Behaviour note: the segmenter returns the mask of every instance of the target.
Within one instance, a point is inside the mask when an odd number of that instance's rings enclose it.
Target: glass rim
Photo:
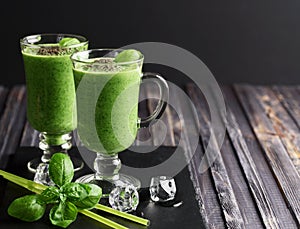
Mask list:
[[[109,51],[108,53],[112,52],[113,51],[123,51],[127,49],[117,48],[93,48],[95,49],[90,49],[82,51],[80,51],[73,53],[70,57],[73,62],[76,62],[86,64],[90,64],[92,63],[88,61],[90,59],[83,60],[75,58],[75,57],[80,55],[81,54],[88,54],[93,52],[102,51]],[[128,65],[132,64],[139,63],[144,60],[144,56],[140,51],[140,55],[139,59],[131,61],[127,61],[115,63],[113,64],[117,65]],[[107,65],[107,63],[93,63],[91,64],[99,65]],[[106,55],[102,56],[105,57],[105,56]]]
[[[25,36],[21,38],[20,39],[20,44],[28,47],[35,48],[40,48],[41,46],[41,44],[35,44],[29,43],[25,40],[31,37],[34,38],[34,37],[43,36],[61,36],[65,37],[78,38],[78,40],[81,42],[78,44],[68,45],[64,47],[67,48],[72,48],[81,46],[86,44],[90,42],[89,41],[85,36],[77,34],[65,33],[41,33],[39,34],[33,34]]]

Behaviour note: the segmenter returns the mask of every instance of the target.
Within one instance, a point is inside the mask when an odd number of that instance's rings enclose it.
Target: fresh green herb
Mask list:
[[[9,207],[8,210],[9,215],[10,215],[24,221],[31,222],[38,220],[44,215],[46,208],[46,204],[40,201],[38,195],[27,195],[25,196],[24,196],[14,200]]]
[[[75,204],[78,209],[91,209],[95,207],[95,206],[99,201],[102,195],[102,191],[100,187],[96,185],[92,184],[91,184],[70,183],[62,187],[63,191],[65,194],[68,200]]]
[[[78,198],[72,199],[74,197],[83,196],[82,194],[78,195],[73,192],[68,193],[68,197],[66,197],[66,189],[70,189],[74,190],[74,186],[66,184],[62,187],[60,189],[54,186],[49,187],[21,177],[7,172],[0,169],[0,176],[2,176],[6,179],[37,194],[42,194],[40,195],[31,195],[19,198],[22,200],[15,199],[11,204],[8,211],[10,215],[25,221],[29,221],[30,222],[35,221],[42,217],[44,213],[42,210],[46,203],[49,204],[56,204],[57,208],[52,209],[52,216],[50,211],[50,217],[56,222],[64,227],[69,223],[72,215],[68,209],[68,211],[64,210],[64,217],[68,217],[60,221],[57,210],[60,203],[72,202],[76,207],[75,203],[79,205],[76,201],[78,201]],[[140,224],[146,226],[150,226],[150,221],[146,219],[124,212],[119,211],[106,206],[100,204],[96,204],[95,208],[100,210],[123,218]],[[86,216],[104,224],[112,228],[119,229],[125,229],[127,228],[117,223],[88,210],[84,209],[85,210],[78,210],[78,212]],[[32,208],[28,209],[22,205],[32,205]],[[90,195],[93,196],[93,189],[94,185],[92,185]],[[81,201],[86,201],[89,199],[81,198]],[[66,220],[70,220],[68,222],[61,223]],[[32,210],[34,206],[34,212],[30,213]],[[77,183],[69,183],[72,184],[79,184]],[[67,207],[70,209],[70,206]]]
[[[55,153],[51,158],[51,160],[49,164],[49,175],[51,179],[56,185],[60,187],[72,181],[74,174],[74,170],[72,162],[67,154],[59,153]]]
[[[140,59],[142,55],[141,54],[139,51],[132,49],[127,49],[129,50],[124,50],[117,55],[114,60],[114,62],[118,63],[127,62],[136,61]]]
[[[59,45],[62,47],[65,47],[73,45],[80,44],[80,41],[78,39],[74,38],[67,37],[65,38],[64,38],[59,41]]]
[[[71,183],[74,175],[74,171],[72,162],[68,155],[61,153],[57,153],[52,156],[49,165],[49,175],[51,179],[57,186],[50,186],[44,190],[38,195],[30,195],[22,197],[13,201],[9,207],[8,211],[9,215],[25,221],[33,222],[39,219],[44,215],[46,206],[48,204],[55,204],[52,208],[49,215],[52,224],[58,226],[65,228],[67,227],[76,220],[78,209],[89,209],[94,208],[101,198],[102,193],[102,189],[95,185],[87,184]],[[26,211],[26,214],[22,213]]]
[[[52,208],[49,215],[52,224],[58,226],[65,228],[69,226],[72,222],[76,220],[77,215],[78,211],[76,207],[73,203],[66,201],[61,201],[60,203],[52,207]]]
[[[91,189],[90,187],[86,187],[85,184],[77,183],[70,183],[66,184],[61,188],[62,192],[66,196],[68,200],[73,202],[87,197],[90,189]]]
[[[53,186],[51,186],[49,187],[42,192],[40,196],[41,201],[42,201],[47,204],[53,204],[58,202],[60,197],[60,191],[57,187]]]

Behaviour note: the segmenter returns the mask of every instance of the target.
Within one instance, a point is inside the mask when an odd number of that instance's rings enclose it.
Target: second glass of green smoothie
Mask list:
[[[71,140],[72,136],[71,133],[76,128],[77,122],[76,106],[75,87],[72,69],[72,63],[70,59],[70,55],[78,51],[88,50],[88,40],[82,36],[70,34],[40,34],[27,36],[21,39],[20,42],[24,65],[26,79],[27,97],[27,118],[31,126],[35,129],[40,132],[40,138],[39,147],[43,152],[41,159],[34,159],[27,164],[30,171],[35,172],[34,181],[45,184],[52,184],[48,174],[48,163],[52,155],[57,152],[67,152],[72,146]],[[83,165],[82,161],[73,159],[75,169],[80,169]]]
[[[142,73],[142,69],[144,57],[142,53],[136,50],[106,49],[94,49],[75,53],[71,57],[73,63],[73,67],[76,89],[77,104],[78,126],[77,128],[79,137],[85,147],[91,151],[97,154],[94,163],[94,167],[95,173],[78,178],[78,182],[98,184],[102,189],[103,197],[107,197],[112,190],[117,186],[132,185],[140,189],[140,181],[133,177],[119,172],[121,164],[118,154],[131,146],[135,139],[139,128],[147,125],[152,121],[159,118],[164,111],[168,100],[169,92],[167,82],[159,75],[155,73]],[[140,119],[138,116],[139,91],[141,82],[147,80],[156,83],[160,91],[160,99],[154,112],[148,117]]]

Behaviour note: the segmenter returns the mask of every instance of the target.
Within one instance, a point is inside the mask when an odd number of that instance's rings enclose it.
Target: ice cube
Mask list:
[[[139,195],[136,188],[132,185],[126,185],[122,186],[118,186],[114,188],[111,192],[109,196],[109,202],[112,208],[116,209],[123,212],[130,212],[136,210],[137,207],[139,202]]]
[[[166,202],[174,199],[175,198],[176,190],[176,186],[174,178],[166,176],[157,176],[151,178],[150,189],[149,187],[150,195],[151,199],[155,202]]]

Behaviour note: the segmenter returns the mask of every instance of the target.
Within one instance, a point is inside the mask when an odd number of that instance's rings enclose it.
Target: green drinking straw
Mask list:
[[[93,212],[86,210],[79,210],[79,212],[87,216],[104,224],[116,229],[128,229],[128,228],[121,225],[106,218],[96,214]]]
[[[122,212],[106,206],[99,204],[98,204],[94,207],[97,209],[107,212],[132,221],[140,224],[145,226],[149,226],[150,225],[150,221],[147,219],[142,218],[134,215],[129,214],[125,212]]]
[[[6,179],[12,182],[29,190],[35,193],[39,194],[47,188],[47,186],[43,185],[27,179],[21,177],[4,171],[2,170],[0,170],[0,176],[2,176]]]
[[[39,194],[48,187],[46,186],[13,174],[0,170],[0,176],[2,176],[6,179],[33,192]],[[150,225],[150,221],[146,219],[139,217],[123,212],[119,211],[103,205],[99,204],[98,203],[95,207],[95,208],[126,219],[140,224],[145,226],[149,226]],[[106,225],[116,229],[124,229],[127,228],[123,226],[104,217],[98,215],[90,211],[86,210],[80,210],[79,212],[85,215]]]

